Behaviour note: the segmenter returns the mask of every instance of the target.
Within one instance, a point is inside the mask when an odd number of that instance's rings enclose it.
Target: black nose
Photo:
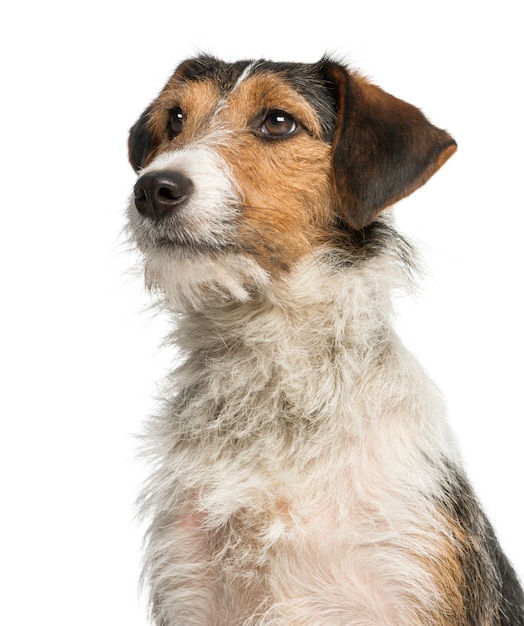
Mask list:
[[[144,174],[140,177],[134,187],[134,195],[135,205],[139,213],[156,221],[159,221],[166,217],[174,211],[176,207],[185,202],[191,194],[193,185],[190,179],[179,173],[168,171],[158,171]]]

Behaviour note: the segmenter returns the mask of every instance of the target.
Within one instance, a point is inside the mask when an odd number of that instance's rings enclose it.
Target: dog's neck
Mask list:
[[[224,298],[223,294],[206,285],[200,286],[200,299],[180,305],[180,283],[189,276],[182,272],[177,275],[176,327],[171,339],[185,360],[177,377],[178,386],[198,387],[201,397],[227,398],[228,404],[249,405],[249,397],[260,395],[257,402],[267,405],[266,414],[274,413],[283,401],[303,415],[310,413],[319,421],[326,420],[324,413],[340,413],[342,404],[356,415],[369,410],[355,407],[355,387],[371,384],[363,378],[378,370],[401,349],[391,325],[391,301],[389,292],[399,281],[396,265],[383,258],[352,266],[338,267],[324,255],[305,259],[290,275],[277,281],[261,279],[259,288],[241,298]],[[210,271],[222,272],[215,267],[204,273],[209,279]]]
[[[318,363],[336,360],[335,355],[343,353],[348,366],[357,370],[371,358],[380,359],[380,351],[396,339],[391,324],[392,313],[391,292],[399,287],[405,289],[408,282],[405,271],[406,263],[399,262],[400,251],[390,242],[389,248],[374,257],[355,260],[344,258],[327,248],[304,258],[288,274],[272,277],[255,262],[239,255],[205,256],[193,258],[180,255],[176,258],[156,255],[146,260],[146,279],[152,285],[160,285],[167,308],[174,312],[175,326],[172,341],[185,358],[192,359],[198,354],[201,371],[215,362],[227,373],[229,363],[244,362],[244,369],[252,368],[252,373],[271,370],[274,377],[280,371],[286,375],[317,372],[327,374]]]
[[[175,280],[176,295],[167,288],[166,299],[168,308],[175,309],[179,330],[176,334],[176,343],[187,355],[195,351],[216,354],[220,351],[222,359],[227,359],[240,349],[247,349],[261,355],[267,352],[273,356],[281,351],[288,357],[294,353],[318,355],[340,347],[361,349],[368,343],[375,349],[385,335],[390,333],[391,304],[390,291],[399,284],[399,274],[381,259],[358,266],[338,267],[324,257],[320,256],[305,259],[289,274],[275,280],[265,275],[258,276],[258,284],[247,286],[246,273],[254,274],[247,264],[236,274],[229,268],[228,282],[218,282],[223,269],[215,264],[211,271],[201,270],[206,279],[195,285],[182,284],[189,274],[185,271],[180,272]]]
[[[195,274],[191,277],[183,272],[162,276],[167,298],[174,293],[176,299],[166,304],[174,312],[175,326],[170,341],[183,361],[168,379],[169,430],[185,441],[201,441],[217,436],[227,454],[237,455],[242,446],[256,445],[262,459],[282,454],[282,463],[296,450],[300,452],[299,466],[326,453],[341,441],[360,441],[356,449],[380,449],[382,440],[386,449],[398,430],[407,436],[398,449],[402,452],[416,440],[413,450],[423,450],[426,440],[446,450],[448,435],[443,420],[445,413],[440,397],[418,364],[400,343],[392,327],[391,289],[398,286],[401,279],[394,256],[377,256],[359,264],[336,265],[340,260],[324,255],[306,258],[287,277],[274,281],[259,273],[257,289],[246,290],[239,277],[257,273],[246,265],[228,273],[228,290],[204,281],[195,292]],[[208,278],[221,276],[225,268],[215,265],[197,270]],[[192,279],[193,289],[179,297]],[[224,296],[233,289],[242,297]]]

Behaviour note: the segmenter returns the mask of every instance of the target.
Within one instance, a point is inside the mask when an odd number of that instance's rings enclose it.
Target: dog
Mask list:
[[[184,61],[130,130],[129,157],[138,177],[128,209],[128,231],[143,260],[146,283],[174,321],[168,342],[176,346],[180,360],[164,386],[160,406],[145,428],[146,453],[154,465],[140,501],[140,512],[147,521],[143,577],[150,600],[151,620],[158,626],[523,626],[524,598],[520,584],[465,476],[441,396],[414,357],[402,345],[392,326],[391,292],[412,284],[417,265],[414,247],[396,231],[388,208],[424,184],[457,149],[450,134],[432,125],[419,109],[389,94],[337,60],[327,56],[312,64],[247,61],[227,63],[205,55]]]

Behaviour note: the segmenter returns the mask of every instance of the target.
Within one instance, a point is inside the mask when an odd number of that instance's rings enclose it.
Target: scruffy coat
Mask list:
[[[146,540],[144,579],[150,594],[152,617],[157,626],[516,626],[524,624],[523,596],[517,580],[464,475],[440,394],[411,354],[402,345],[392,327],[391,291],[406,285],[416,264],[414,250],[396,231],[384,209],[422,185],[457,149],[449,134],[432,126],[418,109],[390,95],[328,57],[311,65],[245,61],[229,64],[207,56],[182,62],[160,94],[130,131],[130,160],[139,175],[129,210],[129,232],[143,256],[147,284],[157,292],[173,320],[172,341],[182,359],[166,383],[163,404],[147,425],[146,442],[154,466],[140,505],[150,524]]]

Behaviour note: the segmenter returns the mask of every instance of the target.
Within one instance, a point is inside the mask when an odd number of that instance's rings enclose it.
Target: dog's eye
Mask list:
[[[170,134],[172,138],[178,135],[182,130],[183,126],[183,122],[185,118],[183,111],[180,107],[176,107],[170,110],[169,125],[168,129]]]
[[[260,130],[265,135],[273,137],[284,137],[293,134],[297,129],[297,124],[293,118],[288,114],[279,110],[273,110],[268,112],[262,123]]]

